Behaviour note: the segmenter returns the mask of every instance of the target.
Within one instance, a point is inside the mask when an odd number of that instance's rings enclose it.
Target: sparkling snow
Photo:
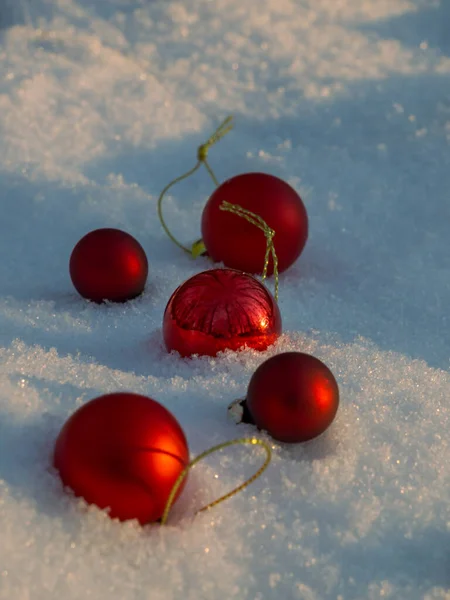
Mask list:
[[[5,0],[0,16],[0,146],[3,208],[0,225],[0,600],[307,600],[450,600],[450,243],[450,3],[440,0]],[[125,389],[146,394],[165,404],[183,425],[193,456],[216,443],[254,433],[250,425],[237,426],[226,416],[229,402],[244,395],[250,377],[261,361],[284,350],[308,351],[325,361],[335,374],[342,394],[337,420],[323,437],[303,445],[287,446],[272,442],[274,458],[266,473],[247,490],[210,511],[193,517],[196,508],[236,486],[262,463],[259,448],[231,448],[196,466],[167,526],[120,523],[65,493],[50,461],[54,440],[66,418],[82,403],[103,393]],[[176,285],[211,264],[204,258],[192,261],[169,242],[156,217],[156,199],[166,183],[195,164],[196,149],[228,113],[235,115],[236,129],[210,151],[210,162],[220,180],[246,171],[261,170],[284,178],[302,194],[310,217],[310,238],[300,260],[280,278],[280,302],[285,332],[278,344],[264,354],[248,351],[186,361],[163,351],[161,331],[162,312]],[[92,305],[78,297],[69,279],[68,262],[73,245],[90,229],[116,226],[136,236],[147,252],[151,272],[144,296],[125,305]],[[201,209],[213,187],[203,171],[171,190],[164,212],[176,236],[188,243],[199,237]]]

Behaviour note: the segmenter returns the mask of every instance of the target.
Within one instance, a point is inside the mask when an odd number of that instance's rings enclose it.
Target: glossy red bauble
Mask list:
[[[196,354],[214,356],[225,349],[236,350],[244,346],[262,351],[275,342],[281,332],[281,318],[277,303],[265,286],[252,276],[236,270],[226,269],[215,269],[196,274],[175,290],[165,309],[163,324],[163,335],[167,351],[175,350],[185,357]]]
[[[329,426],[335,417],[339,403],[339,391],[337,383],[330,369],[322,362],[313,356],[297,352],[287,352],[272,357],[260,365],[251,378],[245,403],[250,420],[259,428],[266,431],[276,440],[290,443],[303,442],[322,434]]]
[[[114,302],[124,302],[134,298],[143,292],[148,274],[148,261],[144,250],[137,240],[129,234],[117,229],[105,228],[92,231],[84,236],[76,245],[70,257],[70,274],[73,284],[82,297],[98,303],[107,300]]]
[[[147,397],[131,393],[115,393],[102,396],[90,401],[77,410],[64,425],[56,441],[54,452],[54,465],[58,471],[64,484],[72,489],[75,494],[103,509],[109,507],[111,517],[123,520],[136,519],[142,524],[158,520],[162,515],[170,493],[177,479],[189,461],[189,451],[185,436],[179,424],[172,414],[159,403]]]
[[[277,177],[262,173],[248,173],[233,177],[220,185],[209,199],[203,211],[201,227],[203,241],[208,253],[214,261],[223,263],[228,267],[251,273],[262,273],[266,248],[266,240],[263,231],[240,216],[220,209],[223,201],[238,205],[260,216],[275,233],[273,240],[278,260],[278,270],[282,272],[292,265],[302,252],[308,236],[308,220],[305,207],[300,197],[291,186]],[[268,272],[269,276],[273,271],[273,264],[270,260]]]

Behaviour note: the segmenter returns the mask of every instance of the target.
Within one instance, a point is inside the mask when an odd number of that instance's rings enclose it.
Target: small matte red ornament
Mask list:
[[[69,268],[72,281],[79,294],[89,300],[99,303],[105,300],[116,302],[123,302],[133,299],[142,293],[146,283],[148,272],[148,261],[144,250],[137,240],[129,234],[121,230],[110,228],[105,228],[92,231],[85,235],[76,245],[71,254]]]
[[[241,270],[250,273],[262,273],[267,243],[264,232],[241,216],[219,209],[224,201],[237,205],[260,216],[275,233],[273,241],[278,261],[278,271],[282,272],[292,265],[302,252],[308,236],[308,219],[305,207],[300,197],[292,187],[282,180],[272,175],[261,173],[248,173],[233,177],[220,185],[210,197],[203,211],[201,226],[202,236],[207,252],[215,262],[223,262],[227,267]],[[273,264],[270,260],[267,275],[273,274]]]
[[[282,330],[281,317],[277,303],[267,288],[251,275],[230,269],[213,269],[194,275],[174,291],[166,307],[163,322],[163,338],[168,351],[176,350],[184,358],[195,354],[213,356],[226,349],[237,350],[244,346],[262,351],[275,342]]]
[[[244,403],[244,422],[252,422],[260,429],[265,430],[276,440],[289,443],[304,442],[322,434],[330,425],[334,419],[339,405],[339,389],[334,375],[326,365],[314,356],[298,352],[289,352],[275,355],[260,365],[251,378],[248,388],[247,397]]]
[[[114,393],[101,396],[88,402],[76,411],[64,425],[56,441],[54,452],[54,465],[58,471],[65,486],[70,487],[76,495],[103,509],[109,507],[109,515],[120,520],[136,519],[142,524],[153,522],[161,518],[171,491],[178,477],[189,462],[189,452],[186,438],[177,420],[167,409],[153,399],[133,393]],[[177,494],[181,493],[185,479]]]

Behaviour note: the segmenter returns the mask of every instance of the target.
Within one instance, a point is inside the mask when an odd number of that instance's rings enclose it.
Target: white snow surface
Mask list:
[[[8,0],[2,3],[0,25],[0,164],[2,183],[0,290],[0,599],[5,600],[276,600],[450,599],[450,318],[449,190],[450,186],[450,3],[446,0]],[[210,511],[194,516],[195,509],[238,484],[262,463],[258,447],[232,448],[196,466],[167,526],[120,523],[66,493],[50,463],[54,441],[65,420],[80,404],[106,392],[127,390],[149,395],[170,409],[184,428],[193,457],[216,443],[256,433],[250,425],[236,425],[226,416],[229,402],[244,395],[252,372],[268,357],[287,350],[308,351],[326,362],[338,380],[342,399],[337,418],[325,435],[306,444],[282,445],[258,433],[273,445],[274,459],[265,474],[246,490]],[[172,291],[188,277],[211,266],[206,258],[191,260],[168,240],[156,216],[156,200],[164,185],[195,164],[196,149],[228,114],[234,114],[237,127],[210,152],[210,162],[220,180],[256,169],[279,176],[295,187],[305,201],[310,219],[310,237],[301,258],[280,277],[280,304],[285,330],[280,342],[263,354],[250,351],[187,360],[163,350],[161,328],[163,310]],[[138,238],[148,255],[150,270],[145,295],[124,305],[92,305],[78,296],[69,279],[68,260],[75,243],[96,227],[120,227]],[[213,188],[205,170],[172,190],[164,211],[175,235],[187,243],[199,237],[201,210]]]

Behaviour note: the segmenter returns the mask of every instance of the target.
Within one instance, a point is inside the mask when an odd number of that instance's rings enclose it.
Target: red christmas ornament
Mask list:
[[[76,245],[70,257],[70,276],[75,287],[81,296],[98,303],[107,300],[114,302],[124,302],[134,298],[143,292],[148,274],[148,263],[146,255],[142,247],[136,239],[126,232],[117,229],[105,228],[92,231],[83,237]]]
[[[251,378],[244,406],[243,422],[252,422],[260,429],[265,430],[276,440],[289,443],[304,442],[323,433],[333,421],[339,406],[339,391],[337,383],[330,369],[322,362],[313,356],[297,352],[286,352],[272,357],[260,365]]]
[[[163,324],[163,337],[168,351],[177,350],[184,358],[193,354],[213,356],[226,349],[237,350],[245,345],[251,348],[262,351],[275,342],[282,330],[281,318],[278,306],[270,292],[254,277],[236,270],[226,269],[215,269],[196,274],[175,290],[165,309]]]
[[[302,200],[292,187],[282,180],[272,175],[261,173],[248,173],[233,177],[220,185],[209,199],[203,211],[201,224],[202,236],[207,252],[215,262],[222,262],[228,267],[251,273],[262,273],[267,242],[263,231],[242,217],[219,208],[223,201],[238,205],[260,216],[275,233],[273,240],[278,262],[278,271],[282,272],[292,265],[302,252],[308,236],[308,217]],[[273,263],[269,262],[268,275],[273,274]]]
[[[63,483],[88,502],[103,508],[110,507],[110,516],[121,520],[136,519],[142,524],[158,520],[162,515],[170,493],[177,479],[189,461],[189,451],[185,436],[179,424],[172,414],[159,403],[147,397],[131,393],[113,393],[96,398],[79,408],[66,422],[57,439],[54,451],[54,465],[59,472]],[[184,480],[177,495],[182,491]]]

